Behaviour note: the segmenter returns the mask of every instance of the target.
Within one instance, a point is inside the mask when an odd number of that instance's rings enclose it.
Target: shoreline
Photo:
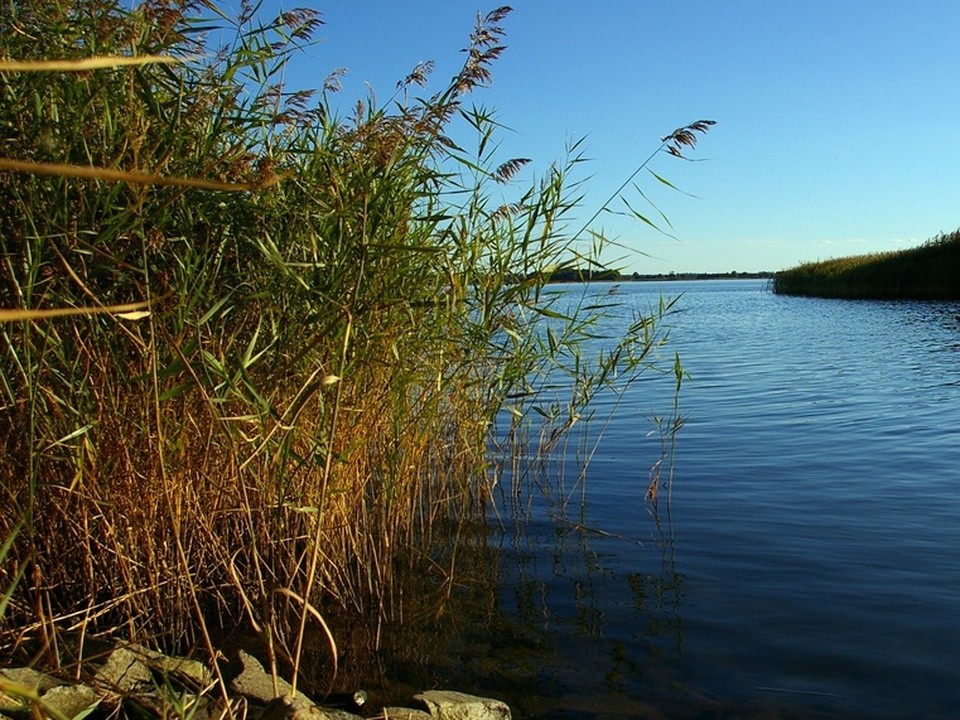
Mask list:
[[[644,274],[636,272],[629,274],[621,274],[617,271],[582,272],[577,270],[563,270],[551,275],[549,282],[559,284],[577,283],[616,282],[663,282],[709,280],[741,280],[774,279],[778,273],[772,271],[750,272],[741,272],[735,271],[724,273],[690,272],[676,272],[652,274],[648,273]]]
[[[329,695],[317,701],[291,686],[286,680],[270,673],[258,659],[242,650],[229,659],[221,658],[214,667],[195,659],[165,655],[134,643],[118,642],[106,653],[95,659],[79,659],[77,673],[68,679],[62,671],[39,670],[32,667],[0,667],[0,717],[4,720],[26,720],[43,715],[57,720],[80,720],[95,712],[121,718],[180,718],[184,720],[216,720],[224,718],[243,718],[247,720],[364,720],[371,718],[414,720],[510,720],[511,709],[501,700],[445,689],[432,689],[415,693],[399,706],[369,702],[367,691]]]

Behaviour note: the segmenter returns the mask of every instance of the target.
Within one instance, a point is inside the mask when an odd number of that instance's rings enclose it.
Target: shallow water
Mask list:
[[[840,301],[775,296],[763,281],[704,281],[688,283],[627,283],[618,289],[628,306],[644,309],[664,295],[682,295],[671,318],[671,342],[692,377],[683,386],[680,409],[686,420],[675,447],[673,490],[653,514],[643,499],[660,443],[648,416],[670,411],[669,384],[640,383],[618,407],[589,468],[583,497],[574,481],[526,504],[519,528],[506,508],[485,555],[497,583],[479,603],[460,605],[453,631],[438,631],[419,668],[403,665],[411,685],[437,683],[501,697],[522,717],[581,718],[929,718],[960,717],[960,305],[944,303]]]

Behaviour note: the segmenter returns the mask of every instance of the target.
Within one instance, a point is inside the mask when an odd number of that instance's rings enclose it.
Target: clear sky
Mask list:
[[[540,173],[561,157],[568,142],[585,136],[588,183],[584,220],[673,129],[702,118],[718,122],[690,155],[701,162],[688,163],[663,155],[653,168],[695,198],[672,192],[648,175],[639,182],[671,220],[677,240],[659,235],[643,224],[605,215],[599,227],[645,256],[627,257],[627,269],[653,273],[779,270],[800,262],[907,247],[960,227],[960,4],[957,0],[887,1],[651,0],[515,0],[505,22],[507,51],[493,68],[494,82],[473,100],[497,111],[497,118],[511,130],[503,137],[503,159],[529,156]],[[372,87],[383,100],[418,62],[432,59],[438,64],[424,95],[440,88],[458,69],[478,11],[485,13],[502,3],[453,0],[283,0],[283,7],[310,6],[322,12],[321,40],[289,68],[287,82],[299,87],[320,85],[333,68],[347,67],[341,98],[346,107]],[[266,0],[264,13],[275,11],[280,0]]]

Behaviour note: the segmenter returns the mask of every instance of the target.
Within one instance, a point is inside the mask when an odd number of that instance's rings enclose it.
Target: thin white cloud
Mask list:
[[[769,239],[748,239],[743,241],[743,245],[774,246],[781,246],[785,243],[781,240]]]

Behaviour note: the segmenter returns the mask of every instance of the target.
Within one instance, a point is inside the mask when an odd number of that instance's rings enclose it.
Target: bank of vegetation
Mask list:
[[[550,282],[555,283],[616,282],[664,282],[702,280],[765,280],[773,278],[773,272],[740,272],[734,271],[722,273],[705,273],[683,272],[656,273],[624,272],[615,268],[592,268],[572,267],[552,270],[549,275]]]
[[[581,160],[576,149],[526,183],[517,179],[526,159],[498,157],[494,117],[469,99],[491,79],[491,65],[503,50],[505,7],[479,18],[460,71],[434,94],[426,94],[430,63],[415,67],[384,104],[364,97],[345,115],[338,111],[336,72],[315,93],[284,88],[284,69],[322,22],[316,12],[296,9],[266,20],[243,2],[239,18],[212,4],[154,0],[137,5],[111,0],[7,3],[0,17],[0,449],[0,648],[8,654],[37,641],[55,659],[59,637],[109,634],[172,650],[198,649],[214,657],[216,628],[245,628],[259,635],[270,663],[297,681],[306,637],[322,637],[337,652],[323,609],[335,606],[378,623],[398,618],[397,572],[412,569],[442,594],[455,588],[456,528],[479,517],[503,475],[493,458],[531,432],[547,448],[589,415],[590,399],[607,388],[623,389],[653,366],[664,339],[657,310],[630,317],[619,336],[599,344],[595,325],[607,306],[581,306],[547,287],[548,269],[598,263],[604,239],[592,233],[589,249],[567,224],[580,194],[569,174]],[[674,155],[693,146],[709,123],[698,122],[670,133],[658,149]]]
[[[781,294],[842,298],[960,300],[960,230],[936,236],[919,247],[900,251],[843,258],[805,264],[776,274],[773,283],[774,292]]]
[[[683,281],[712,280],[771,279],[775,273],[769,272],[742,272],[734,271],[722,273],[704,273],[687,272],[679,273],[675,272],[654,274],[637,272],[627,273],[614,268],[595,269],[575,267],[556,270],[550,273],[549,280],[553,283],[614,282],[630,282],[635,281],[648,282],[653,281],[660,282]]]

